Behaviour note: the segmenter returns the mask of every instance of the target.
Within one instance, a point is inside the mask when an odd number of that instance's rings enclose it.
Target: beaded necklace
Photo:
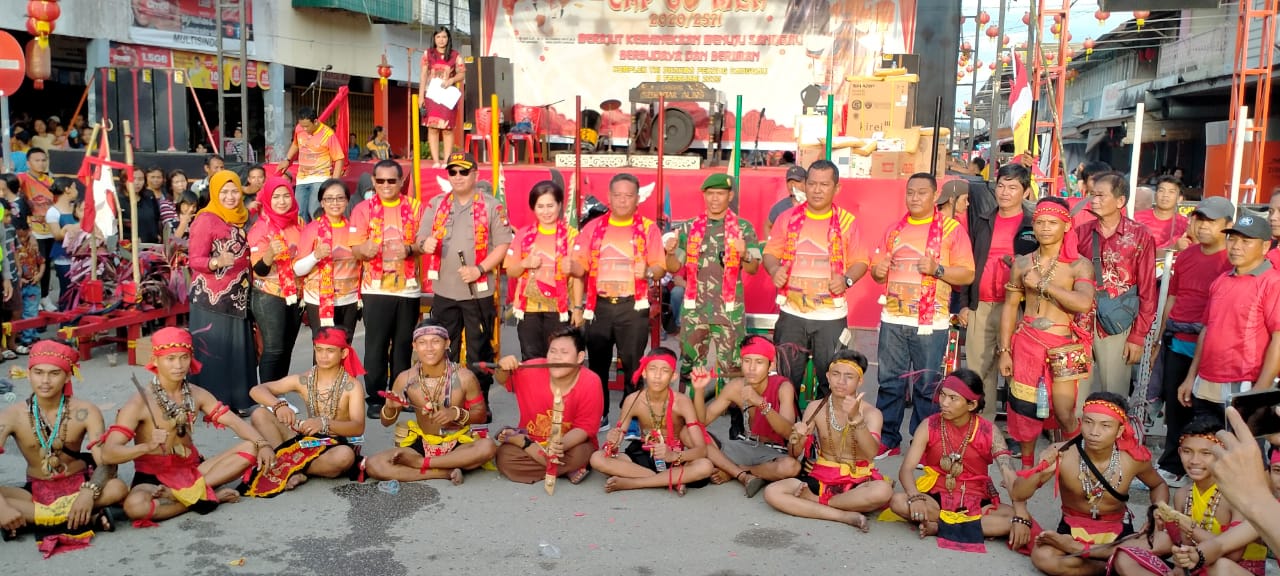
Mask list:
[[[40,446],[42,455],[42,468],[46,474],[52,475],[57,471],[63,469],[64,465],[55,453],[62,451],[66,430],[63,424],[69,415],[65,412],[67,396],[61,396],[54,423],[51,427],[44,419],[38,404],[33,395],[28,401],[30,412],[31,424]]]
[[[307,400],[307,405],[310,418],[324,417],[332,420],[337,418],[339,406],[342,396],[341,391],[347,379],[346,371],[342,370],[340,375],[334,384],[321,394],[318,389],[318,381],[317,372],[315,368],[309,370],[306,378]]]
[[[420,362],[418,366],[418,384],[424,395],[424,405],[421,411],[425,414],[441,409],[445,406],[447,397],[451,396],[453,376],[457,366],[450,361],[446,360],[444,374],[440,377],[428,377],[425,372],[424,367]],[[428,380],[432,382],[431,386],[426,385]]]
[[[1106,488],[1102,480],[1095,477],[1089,469],[1085,460],[1088,457],[1081,448],[1079,452],[1079,478],[1086,497],[1090,505],[1091,514],[1093,519],[1098,519],[1098,503],[1106,492]],[[1115,478],[1118,482],[1120,465],[1119,451],[1114,445],[1107,467],[1102,473],[1105,478]]]
[[[947,425],[945,421],[940,422],[940,436],[943,455],[940,459],[940,467],[946,475],[945,486],[949,492],[955,491],[956,479],[963,471],[963,456],[969,445],[976,436],[978,428],[978,419],[971,416],[971,422],[970,431],[962,442],[958,449],[954,452],[948,451]]]

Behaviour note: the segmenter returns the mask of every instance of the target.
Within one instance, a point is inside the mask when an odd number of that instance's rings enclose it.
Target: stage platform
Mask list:
[[[889,228],[905,215],[906,180],[842,179],[835,203],[856,215],[861,240],[872,253]],[[740,169],[740,193],[738,213],[753,224],[762,242],[769,235],[765,228],[770,208],[785,195],[785,167],[760,167]],[[528,192],[536,182],[550,179],[554,165],[501,164],[511,224],[518,228],[532,223],[533,217],[528,204]],[[664,186],[671,197],[670,206],[672,220],[693,219],[704,212],[700,186],[708,174],[726,171],[724,167],[693,170],[664,170]],[[850,296],[850,326],[873,329],[878,326],[881,307],[876,303],[884,288],[866,276],[853,287]],[[624,171],[634,174],[643,186],[656,184],[656,169],[611,169],[583,168],[583,197],[594,196],[603,203],[608,204],[608,183],[613,176]],[[762,270],[745,281],[746,311],[750,314],[776,314],[779,310],[774,301],[776,291],[766,274]],[[448,176],[443,168],[421,167],[422,198],[430,198],[442,192],[438,182]],[[650,218],[661,217],[662,207],[655,192],[641,201],[640,212]],[[360,175],[373,169],[371,163],[357,162],[350,167],[344,180],[355,182]],[[490,182],[492,176],[491,165],[481,165],[479,179]],[[573,168],[558,169],[568,183],[573,177]],[[408,174],[410,166],[402,163]]]

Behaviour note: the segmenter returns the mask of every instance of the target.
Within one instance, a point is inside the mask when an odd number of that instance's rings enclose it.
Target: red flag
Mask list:
[[[350,89],[346,86],[341,86],[335,96],[317,119],[321,122],[326,122],[330,116],[337,112],[337,118],[332,126],[341,149],[345,151],[349,148],[350,123],[348,99]]]

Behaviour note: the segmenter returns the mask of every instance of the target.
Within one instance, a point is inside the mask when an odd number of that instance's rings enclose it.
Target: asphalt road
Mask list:
[[[692,490],[684,497],[658,490],[605,494],[603,477],[595,472],[579,487],[560,481],[555,496],[547,496],[541,485],[514,484],[490,470],[470,473],[461,487],[440,480],[403,486],[398,495],[379,492],[375,484],[314,480],[278,498],[224,505],[208,516],[185,515],[146,530],[126,526],[96,538],[91,548],[41,560],[31,536],[0,545],[0,573],[19,575],[151,574],[236,575],[262,574],[387,575],[463,570],[476,574],[760,575],[783,574],[956,574],[1021,575],[1035,573],[1028,559],[990,541],[986,555],[940,550],[932,539],[921,541],[905,524],[872,522],[870,533],[859,533],[846,525],[790,517],[772,510],[760,496],[746,500],[738,484]],[[145,374],[141,367],[108,366],[105,347],[81,367],[88,381],[75,383],[76,394],[96,402],[110,419],[132,392],[129,373]],[[12,445],[0,458],[0,485],[22,485],[25,465]],[[232,445],[231,432],[198,426],[194,436],[203,454],[215,453]],[[1056,526],[1059,514],[1048,485],[1031,501],[1031,511],[1042,525]],[[492,395],[496,424],[513,423],[517,412],[513,396],[495,386]],[[365,450],[376,451],[391,446],[391,432],[371,421]],[[294,372],[310,365],[309,334],[304,328],[294,355]],[[900,457],[880,462],[882,473],[896,478]],[[507,329],[503,342],[509,354],[516,348],[514,329]],[[543,541],[559,549],[558,559],[539,553]],[[874,350],[874,336],[861,335],[856,345]],[[27,380],[14,382],[20,399],[30,392]],[[1135,493],[1134,509],[1145,508],[1145,493]],[[133,473],[128,464],[119,473],[127,480]],[[868,371],[868,387],[874,388],[874,373]],[[728,429],[723,419],[712,428]],[[610,402],[616,420],[616,397]],[[361,350],[362,331],[355,340]]]

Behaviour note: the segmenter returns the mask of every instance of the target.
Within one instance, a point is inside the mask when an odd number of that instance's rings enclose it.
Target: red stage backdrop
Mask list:
[[[838,94],[846,76],[869,75],[882,53],[911,52],[917,0],[605,0],[588,2],[565,0],[505,0],[483,3],[483,54],[511,59],[515,77],[515,98],[519,104],[538,106],[559,101],[549,125],[552,134],[568,136],[574,134],[574,96],[582,95],[584,107],[595,109],[605,99],[627,100],[628,90],[645,81],[700,81],[724,93],[730,112],[725,139],[733,139],[731,118],[735,96],[744,95],[744,114],[768,108],[759,140],[769,143],[794,143],[792,125],[800,107],[800,91],[813,83]],[[625,139],[628,133],[628,106],[605,117],[601,132]],[[743,141],[756,140],[756,122],[750,118],[743,126]],[[696,116],[698,140],[706,139],[706,115]]]

